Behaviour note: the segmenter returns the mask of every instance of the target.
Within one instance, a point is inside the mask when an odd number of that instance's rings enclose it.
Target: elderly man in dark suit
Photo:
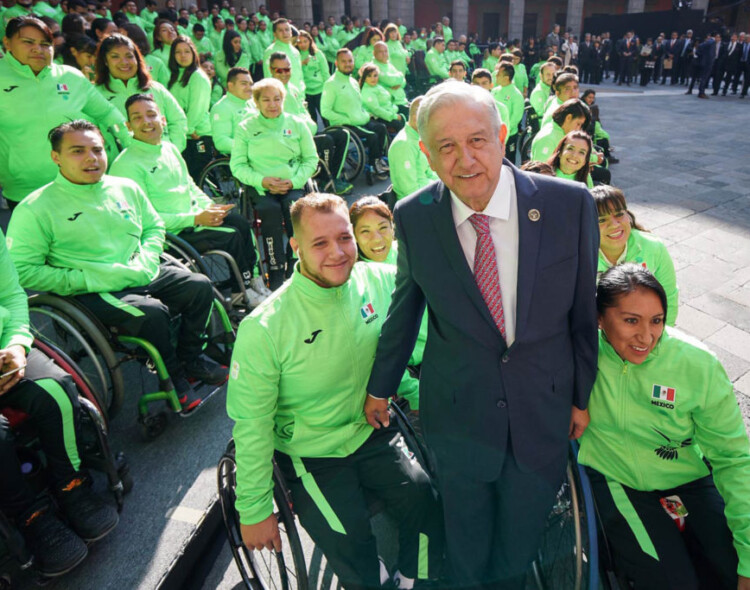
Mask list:
[[[705,41],[698,46],[696,54],[700,63],[701,71],[701,77],[699,87],[698,98],[707,99],[708,97],[705,92],[709,80],[712,74],[714,63],[718,57],[721,47],[721,35],[718,33],[712,33]]]
[[[428,335],[420,377],[420,415],[427,443],[436,457],[436,476],[443,503],[452,588],[523,588],[526,570],[535,556],[546,519],[564,476],[569,437],[578,437],[588,424],[587,403],[596,372],[597,329],[594,297],[598,232],[594,202],[583,185],[519,171],[503,157],[505,132],[492,96],[475,86],[444,84],[430,90],[419,109],[418,124],[422,146],[440,180],[401,201],[394,210],[399,242],[397,284],[370,378],[365,413],[372,426],[387,422],[387,398],[394,394],[414,344],[426,304],[428,311]]]

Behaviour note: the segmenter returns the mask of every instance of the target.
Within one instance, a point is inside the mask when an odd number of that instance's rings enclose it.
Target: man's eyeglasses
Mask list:
[[[274,68],[274,71],[277,73],[289,73],[291,72],[291,68]]]

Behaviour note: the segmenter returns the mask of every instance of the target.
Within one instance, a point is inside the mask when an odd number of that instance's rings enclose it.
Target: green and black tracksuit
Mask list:
[[[698,341],[667,326],[658,344],[641,365],[623,361],[604,335],[600,332],[598,372],[589,402],[590,424],[582,437],[578,461],[589,467],[594,493],[606,536],[614,551],[617,565],[635,582],[636,588],[687,589],[708,588],[737,588],[737,574],[750,577],[750,445],[732,384],[718,359]],[[683,535],[660,504],[663,498],[677,496],[687,510]],[[696,548],[702,565],[698,567],[691,554]]]
[[[380,498],[399,525],[398,569],[409,578],[426,578],[432,575],[430,560],[441,555],[440,518],[435,500],[420,467],[408,458],[398,434],[392,428],[373,431],[364,417],[365,389],[374,358],[379,334],[388,310],[395,279],[395,268],[380,264],[356,263],[348,282],[337,288],[322,288],[295,269],[292,278],[241,323],[232,359],[226,409],[235,423],[233,433],[236,446],[237,468],[236,506],[243,524],[257,524],[273,513],[272,459],[275,455],[293,495],[295,513],[347,588],[380,588],[379,567],[375,541],[371,532],[366,494]],[[416,391],[417,382],[406,375],[398,391],[401,395]]]
[[[360,89],[357,83],[351,76],[343,74],[337,70],[324,84],[321,101],[321,112],[324,119],[328,121],[330,125],[346,126],[355,132],[364,141],[368,151],[368,162],[371,166],[378,159],[383,156],[387,138],[387,130],[384,124],[372,121],[370,115],[364,107]]]
[[[294,259],[291,248],[288,244],[284,255],[284,230],[289,238],[293,235],[291,219],[289,211],[292,203],[303,195],[303,188],[317,168],[318,158],[312,134],[306,121],[283,111],[277,118],[267,118],[260,113],[251,116],[236,128],[230,164],[231,170],[236,179],[249,187],[254,208],[260,218],[264,249],[268,260],[270,285],[273,290],[283,282],[287,270],[291,271]],[[284,194],[272,194],[262,187],[264,177],[274,177],[291,181],[293,188]]]
[[[4,235],[0,231],[0,276],[4,277],[0,290],[0,350],[13,346],[22,346],[27,354],[24,378],[9,391],[0,396],[0,409],[11,408],[28,414],[32,423],[36,427],[49,469],[49,476],[54,487],[59,488],[75,477],[80,468],[75,427],[78,413],[77,393],[71,377],[40,352],[30,348],[33,338],[30,332],[27,298],[19,283],[17,274],[5,245]],[[34,503],[36,494],[29,487],[21,472],[8,421],[0,414],[0,510],[11,518],[21,515]]]
[[[73,184],[59,173],[55,180],[29,195],[15,210],[8,228],[8,247],[23,288],[74,296],[106,325],[123,334],[145,338],[158,349],[171,376],[179,375],[181,370],[178,358],[188,363],[198,357],[203,347],[203,336],[212,305],[213,293],[209,278],[161,263],[165,225],[141,189],[132,180],[105,175],[99,183],[85,185]],[[177,351],[170,340],[170,318],[171,314],[181,314]]]
[[[185,162],[176,146],[166,140],[156,146],[135,139],[129,148],[123,151],[112,164],[110,171],[111,175],[131,179],[142,188],[165,224],[166,231],[177,234],[202,253],[208,250],[224,250],[234,258],[242,275],[245,289],[249,288],[257,258],[249,222],[236,211],[230,211],[221,226],[196,226],[195,217],[213,204],[212,200],[196,186],[189,174]]]

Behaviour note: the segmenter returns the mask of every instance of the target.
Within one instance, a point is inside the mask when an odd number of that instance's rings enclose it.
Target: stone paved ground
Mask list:
[[[613,184],[622,188],[639,222],[665,241],[674,260],[680,292],[680,302],[677,326],[702,340],[719,356],[735,386],[746,423],[750,427],[750,132],[750,102],[732,96],[698,100],[695,95],[685,97],[683,87],[651,86],[644,92],[605,85],[598,94],[603,126],[610,132],[620,163],[612,166]]]

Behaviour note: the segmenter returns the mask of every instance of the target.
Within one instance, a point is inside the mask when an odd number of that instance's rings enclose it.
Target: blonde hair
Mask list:
[[[261,93],[268,88],[272,88],[279,91],[283,100],[286,95],[286,90],[283,84],[278,80],[274,78],[264,78],[255,83],[252,87],[252,95],[255,102],[257,105],[259,102]]]

